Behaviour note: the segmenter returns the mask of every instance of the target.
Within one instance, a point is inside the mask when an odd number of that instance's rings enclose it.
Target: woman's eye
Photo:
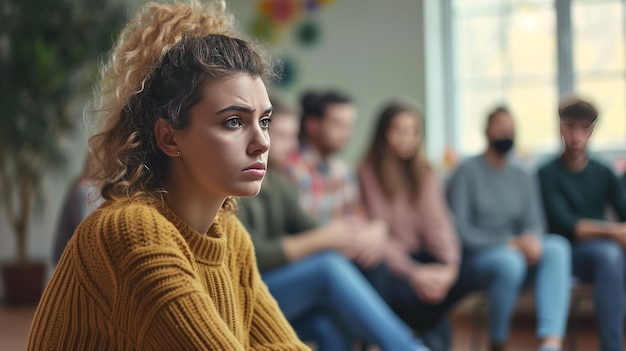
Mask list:
[[[242,125],[241,121],[239,117],[231,117],[224,122],[224,125],[229,128],[238,128],[242,126]]]
[[[262,129],[269,129],[269,127],[271,123],[271,118],[267,117],[260,120],[260,122],[259,122]]]

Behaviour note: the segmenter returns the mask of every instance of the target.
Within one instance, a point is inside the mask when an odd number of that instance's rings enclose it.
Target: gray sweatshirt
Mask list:
[[[460,166],[452,176],[448,185],[448,200],[455,219],[457,231],[461,240],[464,252],[469,253],[485,248],[507,243],[514,236],[526,233],[538,235],[544,232],[540,204],[535,184],[529,174],[519,167],[508,162],[502,169],[497,169],[488,164],[483,155],[469,159]]]

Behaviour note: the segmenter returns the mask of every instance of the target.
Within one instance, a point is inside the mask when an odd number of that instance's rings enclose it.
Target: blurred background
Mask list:
[[[457,159],[477,153],[484,149],[483,132],[486,112],[502,102],[510,107],[518,124],[517,153],[530,164],[560,150],[557,113],[558,96],[576,90],[594,99],[601,113],[591,148],[615,164],[618,172],[624,171],[622,157],[626,156],[626,3],[620,0],[226,0],[241,30],[265,42],[283,61],[283,78],[270,91],[295,105],[306,88],[337,88],[355,97],[359,116],[355,133],[344,157],[357,164],[370,137],[374,116],[388,99],[404,99],[420,105],[425,110],[427,151],[431,162],[444,171]],[[121,23],[144,1],[86,0],[2,0],[0,7],[1,118],[0,149],[2,179],[0,195],[14,205],[16,213],[21,205],[18,192],[8,191],[32,187],[33,199],[22,206],[33,209],[26,218],[6,216],[4,205],[0,217],[0,262],[18,260],[19,250],[13,228],[26,225],[25,254],[28,259],[48,262],[59,208],[71,180],[81,172],[90,122],[82,116],[95,76],[97,60],[109,49]],[[0,299],[5,289],[0,285]]]

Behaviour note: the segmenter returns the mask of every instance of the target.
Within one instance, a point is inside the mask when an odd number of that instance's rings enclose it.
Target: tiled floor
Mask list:
[[[25,350],[28,332],[34,311],[34,307],[12,307],[0,306],[0,351],[16,351]],[[532,351],[537,349],[537,342],[534,336],[534,328],[535,322],[532,308],[524,307],[522,303],[518,308],[513,325],[508,351]],[[474,301],[470,298],[462,303],[452,314],[452,319],[455,329],[455,333],[453,351],[472,351],[472,328],[473,322],[470,316],[471,306]],[[591,351],[598,350],[598,343],[593,319],[587,311],[580,320],[576,341],[578,351]],[[480,334],[484,345],[481,349],[485,350],[486,327],[482,327]],[[565,350],[570,350],[566,346]]]

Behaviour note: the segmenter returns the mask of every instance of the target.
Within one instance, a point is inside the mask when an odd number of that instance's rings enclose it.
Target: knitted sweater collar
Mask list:
[[[153,200],[157,202],[156,206],[160,213],[176,227],[183,237],[194,254],[196,261],[211,265],[220,265],[224,260],[227,247],[227,237],[222,224],[224,215],[227,215],[224,210],[220,210],[206,234],[203,234],[195,230],[176,215],[167,205],[164,201],[158,200]]]

